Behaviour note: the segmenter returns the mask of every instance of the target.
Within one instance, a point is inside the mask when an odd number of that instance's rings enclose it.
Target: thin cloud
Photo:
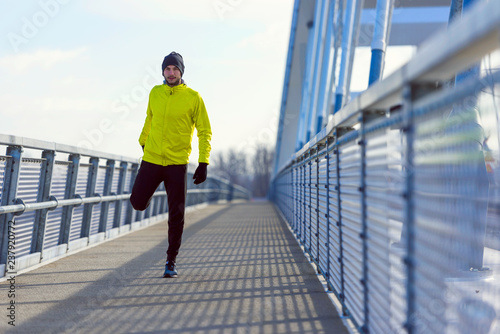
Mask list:
[[[255,34],[249,37],[238,42],[237,47],[242,48],[254,48],[260,51],[269,52],[269,50],[286,50],[286,46],[288,45],[290,32],[289,23],[284,21],[282,22],[278,22],[268,25],[264,31]]]
[[[16,73],[22,73],[35,67],[46,69],[51,69],[57,64],[71,60],[80,56],[87,50],[84,47],[72,50],[46,49],[40,49],[36,51],[10,55],[5,56],[0,58],[0,69],[1,69]]]
[[[2,108],[30,120],[38,119],[42,116],[56,122],[63,116],[69,115],[74,115],[78,113],[87,117],[95,116],[99,117],[109,112],[109,107],[113,101],[101,99],[95,99],[83,97],[81,98],[70,98],[62,96],[51,96],[35,97],[31,99],[26,99],[21,95],[3,93],[0,97],[0,104]]]
[[[292,15],[293,0],[275,0],[271,1],[265,0],[179,0],[145,0],[141,1],[129,0],[110,0],[106,1],[96,0],[89,0],[84,2],[84,8],[91,12],[109,17],[114,19],[139,21],[146,20],[176,21],[203,20],[223,20],[228,19],[262,21],[267,21],[283,11],[283,4],[289,4],[290,16]]]
[[[212,5],[212,1],[197,1],[175,0],[166,1],[162,0],[145,0],[141,1],[129,0],[110,0],[106,1],[96,0],[88,0],[82,4],[87,11],[114,19],[130,21],[143,21],[160,20],[164,21],[181,20],[194,20],[216,18],[217,14]]]
[[[213,10],[215,11],[219,18],[228,19],[242,20],[266,22],[273,22],[277,17],[281,17],[285,12],[291,18],[293,13],[292,13],[294,2],[293,0],[275,0],[271,1],[267,0],[214,0],[209,1],[212,5]],[[291,28],[288,25],[288,30]]]

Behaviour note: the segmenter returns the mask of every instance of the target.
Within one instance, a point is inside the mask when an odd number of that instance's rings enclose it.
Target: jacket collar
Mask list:
[[[171,95],[174,93],[178,92],[186,88],[187,86],[184,81],[185,80],[181,79],[182,80],[180,84],[176,86],[172,87],[168,86],[164,80],[164,87],[166,92]]]
[[[184,84],[185,85],[186,84],[185,80],[181,78],[181,83],[178,85],[183,85]],[[166,84],[166,80],[164,78],[163,83],[163,84],[169,86]]]

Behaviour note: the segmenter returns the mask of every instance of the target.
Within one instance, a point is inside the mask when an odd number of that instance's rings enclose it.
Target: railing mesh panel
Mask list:
[[[26,203],[36,203],[37,201],[40,175],[42,160],[38,159],[22,159],[20,170],[18,190],[17,193],[17,197],[22,199]],[[30,253],[34,222],[35,218],[35,212],[31,211],[23,214],[15,218],[16,226],[16,258]]]

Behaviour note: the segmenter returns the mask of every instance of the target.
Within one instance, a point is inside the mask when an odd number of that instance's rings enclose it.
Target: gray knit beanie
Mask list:
[[[164,71],[167,66],[172,65],[176,66],[180,71],[182,76],[185,68],[182,56],[178,53],[173,51],[168,55],[164,58],[162,65],[162,76]]]

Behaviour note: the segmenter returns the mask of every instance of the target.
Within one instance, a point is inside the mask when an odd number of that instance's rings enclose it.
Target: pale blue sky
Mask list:
[[[139,157],[143,154],[137,141],[144,121],[149,91],[153,86],[162,82],[161,65],[164,56],[173,50],[183,54],[186,67],[184,78],[190,87],[200,92],[208,109],[213,131],[212,152],[217,153],[233,148],[251,153],[256,144],[261,142],[271,145],[275,143],[294,0],[23,0],[0,0],[0,113],[0,133],[64,143],[132,157]],[[357,48],[350,91],[362,91],[367,87],[371,50],[367,48]],[[408,61],[415,51],[415,47],[390,47],[387,52],[384,77]],[[194,137],[191,161],[196,162],[198,157],[197,138]],[[397,21],[406,14],[399,9],[392,18]],[[446,19],[445,11],[440,9],[441,20]]]
[[[133,157],[142,155],[137,140],[143,125],[149,91],[154,85],[162,83],[161,64],[164,56],[174,49],[183,55],[186,67],[184,78],[189,86],[200,92],[205,101],[211,120],[214,135],[212,140],[213,152],[223,151],[229,148],[251,148],[258,141],[274,144],[280,103],[293,7],[293,0],[239,0],[139,0],[47,0],[31,1],[1,0],[0,40],[0,133],[65,143]],[[195,137],[191,161],[197,161],[197,141]]]

